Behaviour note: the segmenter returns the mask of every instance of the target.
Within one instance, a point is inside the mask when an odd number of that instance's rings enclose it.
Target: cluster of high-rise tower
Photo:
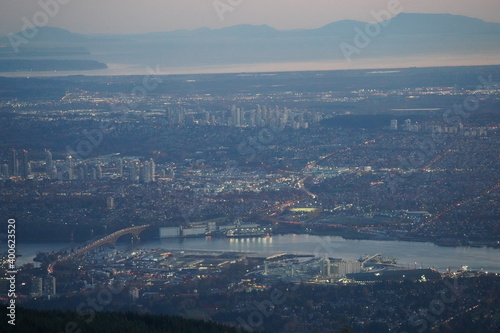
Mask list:
[[[278,107],[272,108],[258,105],[256,109],[246,110],[233,105],[231,110],[227,110],[215,112],[202,111],[198,112],[182,108],[178,109],[171,108],[167,109],[167,121],[172,126],[201,125],[217,125],[235,127],[266,127],[270,126],[283,127],[291,127],[296,129],[303,128],[308,128],[311,123],[318,123],[321,119],[321,114],[317,113],[313,115],[305,111],[290,110],[286,107],[282,109]]]
[[[126,178],[134,182],[150,183],[156,181],[156,165],[153,159],[142,161],[138,158],[130,158],[125,160],[122,158],[114,156],[106,156],[93,159],[83,160],[77,159],[68,154],[65,159],[54,161],[52,154],[49,150],[45,150],[43,160],[31,160],[26,149],[18,150],[10,148],[8,158],[4,158],[4,163],[0,165],[0,177],[7,178],[28,179],[33,178],[42,179],[95,181],[107,177],[119,177]],[[162,174],[165,174],[164,169]]]

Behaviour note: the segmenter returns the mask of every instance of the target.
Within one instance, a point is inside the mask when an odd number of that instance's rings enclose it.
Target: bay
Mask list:
[[[411,268],[432,267],[442,272],[449,268],[453,271],[457,270],[463,265],[467,265],[472,270],[481,270],[500,273],[500,249],[481,247],[444,247],[428,242],[381,241],[367,240],[347,240],[340,237],[331,236],[301,235],[290,234],[286,235],[275,235],[271,237],[230,239],[232,238],[219,238],[155,239],[142,242],[138,247],[144,249],[187,250],[240,252],[270,254],[280,253],[313,254],[317,256],[326,256],[348,260],[356,260],[365,255],[373,255],[379,253],[388,258],[396,258],[400,265]],[[38,252],[47,252],[60,250],[68,247],[70,243],[54,243],[32,244],[22,243],[18,245],[17,252],[23,255],[17,259],[17,266],[31,262]],[[118,243],[119,248],[125,248],[127,243]]]

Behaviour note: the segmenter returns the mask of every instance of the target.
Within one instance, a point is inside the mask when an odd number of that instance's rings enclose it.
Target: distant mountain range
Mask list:
[[[346,50],[351,61],[365,59],[417,57],[421,58],[448,55],[472,58],[488,55],[494,58],[500,49],[500,24],[487,22],[469,17],[444,14],[413,14],[403,13],[388,21],[372,26],[365,22],[347,20],[335,22],[316,29],[278,30],[268,26],[239,25],[220,29],[212,29],[206,28],[142,34],[112,35],[83,35],[56,28],[39,28],[32,38],[25,38],[26,43],[19,43],[19,52],[15,52],[7,36],[0,37],[0,59],[10,59],[93,60],[108,64],[120,64],[130,66],[154,66],[181,67],[271,63],[329,61],[343,61],[346,57]],[[21,32],[16,35],[24,38]]]

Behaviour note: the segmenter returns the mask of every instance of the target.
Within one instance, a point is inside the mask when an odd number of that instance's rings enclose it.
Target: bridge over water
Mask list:
[[[120,230],[113,233],[109,235],[95,241],[81,248],[74,252],[64,256],[55,261],[48,266],[48,270],[49,274],[53,273],[54,266],[60,262],[67,261],[107,244],[111,244],[114,245],[119,238],[123,236],[128,234],[132,234],[135,240],[139,240],[139,235],[146,229],[150,226],[148,225],[144,225],[140,226],[136,226]]]

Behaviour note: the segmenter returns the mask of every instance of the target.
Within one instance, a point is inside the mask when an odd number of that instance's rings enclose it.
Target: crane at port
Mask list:
[[[363,269],[365,265],[365,264],[369,261],[373,259],[382,255],[381,253],[378,253],[374,255],[369,257],[366,259],[362,261],[361,266]]]

